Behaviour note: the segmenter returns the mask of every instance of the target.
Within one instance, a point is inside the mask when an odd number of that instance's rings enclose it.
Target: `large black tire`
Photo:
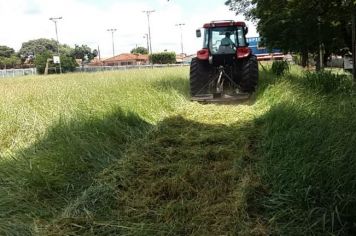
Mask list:
[[[209,83],[211,76],[211,71],[212,69],[208,61],[198,60],[197,58],[193,58],[191,62],[190,69],[190,92],[192,96],[194,96],[200,94],[204,94],[208,93],[209,89]]]
[[[243,60],[240,66],[238,67],[240,68],[238,81],[238,84],[240,87],[241,92],[252,93],[255,91],[258,84],[258,77],[259,77],[257,57],[254,55],[252,55],[248,58]]]

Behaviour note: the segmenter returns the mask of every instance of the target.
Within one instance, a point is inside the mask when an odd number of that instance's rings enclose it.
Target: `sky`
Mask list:
[[[52,17],[64,17],[58,23],[58,37],[61,44],[69,44],[72,48],[76,44],[80,45],[85,44],[93,49],[100,47],[101,57],[109,57],[113,55],[111,33],[106,30],[113,28],[117,29],[114,35],[115,54],[126,53],[137,46],[146,46],[147,42],[144,36],[148,31],[147,15],[141,11],[148,10],[156,10],[150,15],[152,47],[153,52],[170,51],[181,52],[181,44],[180,29],[175,25],[181,23],[186,24],[182,28],[184,52],[191,55],[202,47],[202,39],[195,38],[195,30],[201,27],[205,23],[215,20],[233,20],[244,21],[244,17],[231,11],[224,4],[225,0],[115,0],[8,0],[0,0],[0,45],[5,45],[14,48],[17,52],[21,47],[22,43],[32,39],[45,38],[56,38],[54,23],[48,19]],[[250,22],[246,22],[249,27],[248,37],[258,36],[254,25]]]

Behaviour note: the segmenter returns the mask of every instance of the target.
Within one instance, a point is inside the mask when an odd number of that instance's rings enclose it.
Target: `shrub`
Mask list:
[[[73,57],[67,55],[63,55],[62,57],[61,55],[61,60],[62,72],[73,72],[78,65],[76,61]]]
[[[149,56],[150,61],[154,64],[172,64],[176,63],[176,54],[173,52],[163,52],[161,53],[155,53]]]
[[[50,51],[46,51],[42,53],[36,55],[35,61],[35,65],[38,73],[40,74],[44,74],[47,60],[48,58],[52,58],[53,56],[53,55]],[[50,64],[49,66],[51,66]]]
[[[11,68],[15,68],[20,66],[21,62],[20,57],[19,59],[16,55],[12,55],[9,57],[4,57],[0,56],[0,69],[2,69],[7,68],[7,69]]]
[[[293,62],[296,64],[301,66],[302,64],[302,60],[300,55],[298,54],[293,54],[292,59],[293,57]]]
[[[272,68],[271,69],[273,73],[274,74],[278,76],[281,76],[287,73],[287,71],[288,73],[290,68],[288,62],[286,61],[274,61],[272,65]]]

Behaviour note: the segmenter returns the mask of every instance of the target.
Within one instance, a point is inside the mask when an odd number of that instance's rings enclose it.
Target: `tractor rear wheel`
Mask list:
[[[240,67],[240,76],[238,83],[242,92],[251,93],[255,91],[258,83],[258,65],[257,58],[255,55],[251,55],[248,59],[244,59]]]
[[[190,69],[190,92],[192,96],[194,96],[198,94],[204,94],[208,93],[209,87],[210,78],[211,70],[211,66],[210,66],[208,61],[206,61],[198,60],[197,58],[193,58],[191,62]]]

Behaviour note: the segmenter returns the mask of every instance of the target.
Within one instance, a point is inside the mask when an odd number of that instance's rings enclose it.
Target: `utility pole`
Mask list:
[[[60,74],[61,72],[62,74],[62,70],[60,57],[59,44],[58,35],[57,24],[58,20],[64,19],[61,17],[52,17],[48,19],[52,21],[53,21],[55,25],[55,29],[57,42],[57,51],[59,59]]]
[[[115,29],[107,29],[108,32],[111,32],[112,36],[112,44],[113,58],[115,56],[115,52],[114,39],[114,33],[118,30],[114,28]]]
[[[146,39],[147,47],[148,53],[149,51],[149,41],[148,34],[146,34],[142,37]]]
[[[175,25],[180,28],[181,45],[181,53],[182,59],[184,54],[183,41],[183,36],[182,27],[185,26],[185,23],[180,23]]]
[[[149,53],[152,57],[152,46],[151,37],[150,22],[150,14],[155,12],[155,10],[147,10],[142,12],[145,13],[147,15],[148,25],[148,30],[149,46]]]

